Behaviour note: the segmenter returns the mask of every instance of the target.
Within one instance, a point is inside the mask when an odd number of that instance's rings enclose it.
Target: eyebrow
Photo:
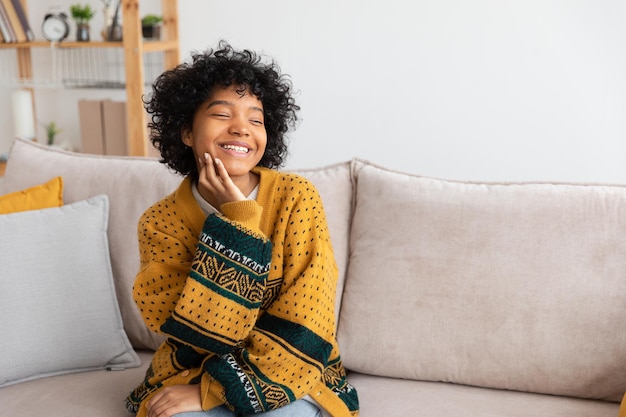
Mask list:
[[[207,109],[211,108],[212,106],[219,105],[234,106],[234,103],[226,100],[216,100],[211,102],[207,105]],[[255,106],[250,106],[249,109],[257,111],[259,111],[262,113],[264,112],[262,108]]]

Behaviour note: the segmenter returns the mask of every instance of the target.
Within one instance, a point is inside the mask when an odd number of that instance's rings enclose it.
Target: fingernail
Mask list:
[[[204,157],[206,161],[209,157],[209,153],[204,153]]]

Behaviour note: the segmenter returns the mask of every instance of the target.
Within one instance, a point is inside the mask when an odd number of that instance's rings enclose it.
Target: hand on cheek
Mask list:
[[[204,153],[203,157],[198,158],[200,167],[199,174],[198,188],[201,195],[218,209],[223,204],[229,202],[246,200],[246,198],[239,188],[234,184],[221,160],[212,158],[208,153]]]

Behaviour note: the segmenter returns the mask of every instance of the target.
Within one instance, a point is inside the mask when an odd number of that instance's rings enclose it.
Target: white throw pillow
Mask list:
[[[109,256],[107,233],[109,207],[107,196],[102,195],[61,207],[0,215],[0,275],[0,334],[2,338],[2,353],[0,357],[0,387],[47,376],[97,369],[135,367],[141,364],[125,333],[115,293]]]

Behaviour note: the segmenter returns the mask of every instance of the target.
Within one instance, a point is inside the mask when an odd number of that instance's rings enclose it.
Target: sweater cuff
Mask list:
[[[245,228],[257,234],[262,235],[260,228],[260,222],[263,209],[255,200],[246,200],[242,201],[230,202],[221,205],[220,209],[223,215],[228,219],[239,224]]]
[[[217,388],[223,390],[218,382],[214,380],[208,375],[206,373],[202,375],[200,387],[201,397],[201,406],[203,411],[206,411],[224,404],[223,400],[221,400],[211,392],[211,388]],[[211,387],[212,384],[218,385]]]

